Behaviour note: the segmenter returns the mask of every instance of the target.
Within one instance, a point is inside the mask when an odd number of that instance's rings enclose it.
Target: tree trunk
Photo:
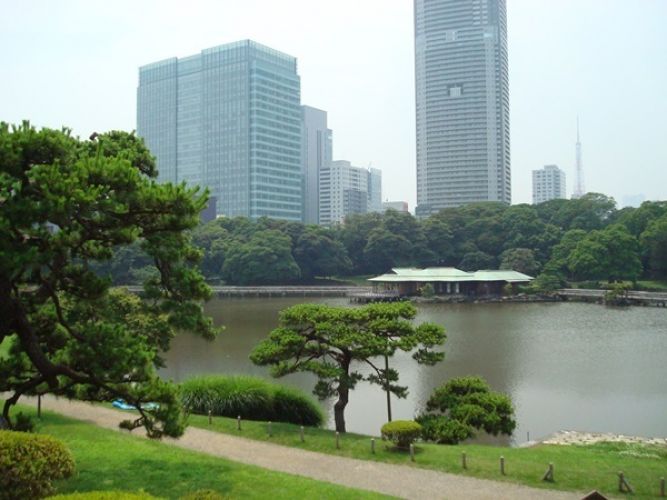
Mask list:
[[[346,433],[346,427],[345,422],[344,411],[349,399],[349,389],[347,385],[348,384],[340,383],[337,390],[338,394],[338,399],[334,406],[334,412],[336,431],[342,433]]]

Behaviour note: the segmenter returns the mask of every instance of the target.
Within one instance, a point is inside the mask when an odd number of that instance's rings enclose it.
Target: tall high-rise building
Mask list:
[[[416,126],[417,166],[417,215],[427,215],[447,207],[454,207],[473,202],[490,201],[511,202],[511,185],[509,127],[509,101],[506,0],[414,0],[415,32]]]
[[[327,112],[305,105],[302,108],[302,132],[303,136],[302,143],[304,216],[304,222],[308,224],[319,224],[319,178],[321,170],[326,167],[332,160],[332,132],[327,126]]]
[[[542,170],[532,170],[532,194],[533,204],[541,203],[553,199],[566,199],[566,179],[565,172],[555,165],[545,165]]]
[[[302,220],[302,186],[300,82],[295,58],[249,40],[245,40],[203,50],[200,54],[179,59],[173,58],[140,67],[137,103],[137,130],[157,159],[159,180],[208,187],[217,202],[216,213],[224,216],[270,217],[296,221]]]
[[[369,167],[368,172],[368,181],[367,183],[368,187],[367,191],[368,195],[368,201],[367,212],[383,212],[382,201],[382,172],[380,169]]]
[[[343,222],[347,215],[354,214],[367,213],[369,204],[369,179],[371,179],[370,170],[360,167],[353,166],[349,161],[338,160],[330,162],[328,166],[322,169],[320,175],[320,224],[329,225]]]

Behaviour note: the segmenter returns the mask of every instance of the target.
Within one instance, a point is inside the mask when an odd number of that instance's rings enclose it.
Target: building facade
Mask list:
[[[332,132],[327,126],[327,112],[308,106],[303,105],[302,110],[302,153],[304,212],[304,223],[309,224],[319,224],[319,181],[320,173],[332,160]]]
[[[179,59],[173,58],[142,66],[139,70],[139,84],[137,94],[137,131],[157,159],[160,181],[205,186],[217,200],[216,214],[226,216],[269,217],[297,221],[302,221],[302,172],[300,82],[295,58],[249,40],[245,40],[204,50],[199,54]]]
[[[454,207],[474,202],[489,201],[511,202],[510,142],[509,133],[509,99],[506,0],[414,0],[415,46],[417,179],[417,215],[426,216],[443,208]]]
[[[541,203],[553,199],[566,199],[566,179],[565,172],[555,165],[545,165],[542,170],[532,170],[532,196],[533,204]]]
[[[382,203],[383,211],[394,210],[400,212],[409,212],[408,202],[404,201],[387,201]]]
[[[368,193],[368,212],[383,212],[382,203],[382,173],[380,169],[368,167]]]
[[[329,163],[328,167],[322,169],[320,177],[320,225],[330,225],[343,222],[346,216],[352,214],[368,213],[369,195],[369,170],[361,167],[354,167],[349,161],[337,160]]]

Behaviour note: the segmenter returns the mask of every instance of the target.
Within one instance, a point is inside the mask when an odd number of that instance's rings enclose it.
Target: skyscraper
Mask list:
[[[473,202],[490,201],[511,202],[510,146],[509,141],[509,105],[506,0],[414,0],[415,30],[416,124],[417,166],[417,214],[424,216],[447,207],[454,207]]]
[[[352,214],[365,213],[369,212],[369,201],[375,197],[369,195],[369,182],[381,185],[381,171],[377,169],[367,169],[351,165],[350,161],[338,160],[329,163],[320,173],[320,224],[329,225],[343,222],[346,216]],[[377,194],[381,198],[381,192]]]
[[[565,172],[555,165],[547,165],[542,169],[532,171],[533,204],[541,203],[553,199],[566,199],[566,179]]]
[[[302,194],[300,82],[295,58],[248,40],[203,50],[198,54],[180,59],[172,58],[140,67],[137,106],[137,131],[156,157],[160,180],[206,186],[217,201],[217,214],[228,216],[271,217],[297,221],[302,220]]]
[[[308,224],[319,224],[319,179],[320,173],[332,160],[332,132],[327,126],[327,112],[305,105],[302,108],[302,129],[303,137],[302,142],[303,154],[302,158],[303,170],[304,222]]]
[[[368,196],[368,201],[367,212],[383,212],[382,201],[382,172],[380,169],[369,167],[368,172],[367,190]]]

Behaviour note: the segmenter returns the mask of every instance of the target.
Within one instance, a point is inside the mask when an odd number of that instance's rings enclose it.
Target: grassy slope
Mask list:
[[[38,425],[36,431],[51,435],[64,441],[72,451],[77,465],[78,476],[58,483],[58,493],[79,492],[99,490],[145,491],[158,497],[175,498],[199,489],[212,489],[221,493],[227,498],[332,498],[387,498],[379,495],[245,465],[155,442],[103,429],[49,412],[44,412],[42,421]],[[32,408],[20,407],[21,411],[34,415]]]
[[[660,477],[667,475],[667,448],[607,443],[589,446],[556,446],[542,445],[529,448],[513,448],[471,445],[450,446],[427,444],[418,444],[415,465],[411,463],[408,455],[388,448],[381,440],[376,440],[376,455],[370,454],[370,436],[350,434],[340,435],[341,449],[336,451],[334,432],[320,429],[305,428],[305,443],[300,443],[299,426],[272,423],[273,437],[268,437],[266,424],[261,422],[242,421],[242,432],[236,430],[237,420],[218,417],[213,418],[213,425],[209,426],[207,417],[190,415],[190,425],[203,428],[320,452],[370,460],[404,464],[478,477],[519,483],[537,487],[565,490],[588,491],[595,489],[607,494],[616,494],[618,485],[617,472],[623,471],[634,489],[637,498],[658,498]],[[541,480],[549,462],[554,463],[556,482],[551,484]],[[506,458],[506,476],[499,475],[499,458],[502,454]],[[465,451],[467,455],[468,469],[463,471],[461,465],[461,454]]]

